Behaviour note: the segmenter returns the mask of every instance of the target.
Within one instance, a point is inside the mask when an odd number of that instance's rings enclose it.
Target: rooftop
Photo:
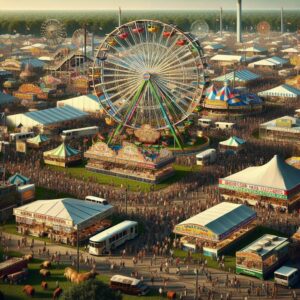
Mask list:
[[[250,252],[255,253],[260,256],[263,257],[265,256],[278,247],[285,245],[288,243],[288,239],[286,238],[268,234],[266,234],[261,237],[250,244],[238,252]]]

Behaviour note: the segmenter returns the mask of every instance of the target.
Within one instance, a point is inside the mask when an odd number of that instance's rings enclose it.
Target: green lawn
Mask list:
[[[11,285],[7,283],[0,283],[0,290],[4,293],[5,299],[16,300],[25,299],[29,298],[22,292],[23,286],[27,284],[32,285],[35,289],[35,299],[52,299],[52,294],[55,288],[56,282],[57,280],[60,286],[63,290],[67,290],[72,285],[63,275],[65,266],[61,265],[58,267],[54,266],[50,269],[51,275],[50,277],[46,279],[48,286],[48,290],[43,290],[40,285],[42,279],[39,273],[40,268],[41,260],[35,259],[27,265],[29,270],[29,275],[27,280],[21,284],[15,285]],[[123,300],[156,300],[160,299],[156,290],[152,290],[149,295],[142,297],[123,295]],[[97,279],[107,284],[109,283],[110,276],[106,275],[98,275]],[[21,256],[21,254],[17,252],[9,252],[9,256]],[[0,247],[0,262],[2,258],[2,250]]]
[[[189,174],[189,172],[193,172],[196,168],[183,166],[175,164],[174,167],[175,171],[175,175],[161,183],[155,185],[134,180],[108,175],[97,173],[92,172],[85,169],[84,165],[74,167],[66,168],[55,166],[47,166],[51,169],[65,173],[72,177],[78,178],[83,180],[88,181],[92,180],[100,184],[104,184],[119,187],[122,185],[127,186],[129,190],[134,191],[141,191],[148,192],[152,190],[157,190],[162,189],[175,182],[181,179]]]

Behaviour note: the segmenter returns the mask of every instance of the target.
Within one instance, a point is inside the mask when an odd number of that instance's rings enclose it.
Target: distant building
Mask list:
[[[300,119],[295,117],[288,116],[285,116],[260,124],[259,129],[259,134],[260,138],[265,139],[279,141],[283,141],[296,143],[300,143]]]
[[[0,185],[0,221],[2,222],[6,221],[11,217],[13,212],[13,208],[17,207],[20,201],[19,198],[16,185],[10,184],[8,185]]]

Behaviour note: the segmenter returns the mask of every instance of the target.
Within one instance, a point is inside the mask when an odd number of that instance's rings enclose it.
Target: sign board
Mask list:
[[[293,123],[291,119],[287,119],[281,118],[283,119],[277,119],[276,122],[276,126],[279,127],[291,128],[293,124]]]
[[[180,224],[175,226],[174,233],[178,233],[177,234],[190,236],[198,238],[202,238],[210,240],[217,241],[219,240],[218,235],[217,235],[210,230],[203,226],[196,224]]]
[[[16,152],[26,153],[27,151],[27,146],[26,142],[22,141],[17,141],[16,144]]]

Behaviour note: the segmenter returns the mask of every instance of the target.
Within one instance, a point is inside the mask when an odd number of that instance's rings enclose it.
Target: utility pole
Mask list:
[[[127,196],[128,188],[126,185],[125,192],[125,212],[127,216]]]
[[[283,7],[281,7],[281,34],[284,34],[284,27],[283,12]]]
[[[223,37],[223,10],[221,6],[220,9],[220,37]]]
[[[236,23],[237,29],[237,43],[241,43],[242,41],[241,25],[242,11],[242,0],[237,0],[237,19],[236,21],[237,25]]]
[[[120,27],[122,23],[121,22],[121,17],[122,13],[121,8],[120,6],[118,9],[119,10],[118,13],[118,26]]]
[[[87,24],[84,24],[84,61],[86,61],[87,53]]]
[[[195,293],[195,299],[198,300],[199,298],[198,292],[199,288],[198,290],[199,280],[199,271],[196,267],[194,270],[195,276],[196,274],[196,278]]]

